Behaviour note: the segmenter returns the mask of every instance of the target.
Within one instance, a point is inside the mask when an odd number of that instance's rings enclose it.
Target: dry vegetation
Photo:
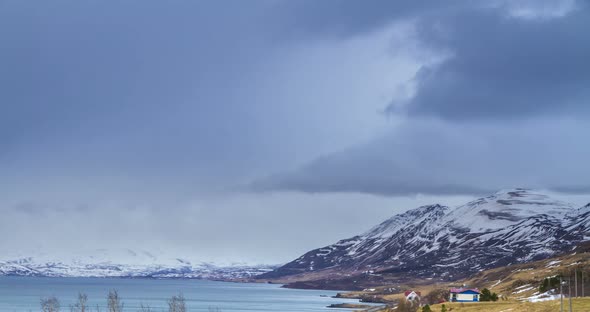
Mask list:
[[[514,300],[509,301],[490,302],[468,303],[444,303],[447,312],[553,312],[560,311],[560,300],[530,303],[532,302],[522,302]],[[581,312],[590,312],[590,298],[574,298],[572,301],[572,311]],[[430,305],[430,307],[432,312],[438,312],[443,311],[443,304]],[[401,312],[394,308],[387,308],[380,311],[382,312]],[[569,304],[567,300],[564,300],[564,311],[569,311]]]
[[[581,272],[584,272],[584,293],[590,296],[590,253],[581,253],[572,255],[557,257],[525,264],[516,265],[489,270],[481,272],[472,278],[463,282],[469,285],[476,286],[481,288],[486,287],[508,298],[525,298],[530,296],[537,291],[544,278],[557,275],[562,275],[566,277],[573,275],[574,270],[578,270],[579,296],[582,292],[582,283]],[[574,281],[572,277],[572,286]]]
[[[351,292],[342,295],[343,297],[356,298],[372,298],[376,301],[393,303],[403,298],[402,292],[410,289],[422,292],[423,296],[438,291],[448,290],[451,286],[466,284],[470,287],[487,288],[496,293],[500,296],[500,301],[492,303],[488,302],[472,303],[445,303],[448,311],[507,311],[515,312],[524,311],[559,311],[559,300],[555,300],[535,303],[525,302],[525,298],[538,294],[540,286],[545,278],[558,275],[572,278],[572,295],[575,296],[573,272],[577,269],[578,275],[578,296],[590,296],[590,252],[588,246],[580,246],[574,254],[555,257],[525,264],[512,265],[504,267],[483,271],[468,279],[449,283],[422,280],[407,284],[377,287],[372,291]],[[573,300],[573,311],[585,311],[590,312],[590,298],[578,298]],[[436,312],[441,311],[441,304],[433,304],[435,300],[427,300],[431,305],[432,311]],[[564,293],[568,294],[567,283],[564,288]],[[566,301],[565,310],[569,308]],[[390,291],[393,287],[395,292]],[[584,275],[583,280],[581,271]]]
[[[518,312],[551,312],[560,311],[560,300],[552,300],[554,301],[549,301],[530,303],[532,302],[508,301],[470,303],[446,303],[447,311],[452,312]],[[572,301],[572,310],[578,312],[590,312],[590,298],[574,298]],[[442,304],[431,305],[432,312],[442,311]],[[569,311],[569,306],[567,300],[564,300],[564,311]]]
[[[70,312],[88,312],[92,311],[99,312],[105,311],[110,312],[135,311],[142,312],[152,312],[155,310],[148,305],[140,304],[139,308],[133,309],[124,309],[124,303],[116,290],[110,290],[106,299],[106,309],[98,306],[93,310],[87,303],[88,299],[87,295],[79,292],[77,302],[69,306]],[[167,300],[168,312],[187,312],[186,300],[182,294],[178,294],[173,296]],[[55,297],[49,297],[47,298],[42,298],[40,302],[42,312],[60,312],[61,307],[59,299]],[[220,312],[219,308],[213,307],[209,307],[208,312]],[[165,310],[157,310],[161,312]]]

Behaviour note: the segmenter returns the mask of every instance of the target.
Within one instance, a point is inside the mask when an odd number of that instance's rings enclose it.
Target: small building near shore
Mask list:
[[[450,294],[449,301],[454,302],[479,302],[480,297],[481,293],[477,288],[468,289],[464,288],[451,288],[450,290]]]
[[[409,290],[404,292],[404,295],[407,301],[420,301],[421,299],[421,293],[422,292]]]

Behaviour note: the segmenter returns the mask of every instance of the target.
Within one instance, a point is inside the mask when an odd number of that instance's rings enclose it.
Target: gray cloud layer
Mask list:
[[[419,193],[436,194],[480,194],[507,187],[523,186],[545,188],[564,191],[590,192],[590,185],[584,181],[589,173],[583,160],[590,150],[585,145],[590,128],[587,123],[590,97],[590,63],[587,58],[590,53],[590,40],[583,30],[590,28],[590,11],[587,5],[580,3],[559,11],[551,8],[564,6],[556,2],[530,2],[517,5],[498,2],[488,7],[465,5],[461,7],[429,10],[426,15],[402,14],[405,18],[416,18],[416,36],[422,48],[437,50],[447,56],[440,62],[422,67],[413,79],[415,94],[408,99],[394,101],[388,108],[389,114],[406,116],[407,120],[399,127],[392,126],[391,133],[341,152],[326,155],[297,170],[272,176],[252,183],[254,188],[260,190],[288,189],[309,192],[349,192],[354,191],[390,195]],[[367,26],[362,22],[366,12],[360,10],[360,30]],[[344,21],[335,17],[334,24],[339,25]],[[390,19],[401,18],[392,12]],[[323,24],[331,20],[328,15]],[[347,22],[354,23],[352,16]]]
[[[580,120],[564,119],[556,120],[542,119],[529,122],[508,122],[501,124],[475,124],[453,125],[434,120],[416,120],[400,126],[392,133],[366,144],[320,158],[297,171],[270,177],[256,182],[253,186],[257,190],[291,189],[307,192],[362,192],[395,196],[420,193],[446,195],[453,194],[487,194],[503,188],[524,187],[545,188],[561,191],[590,193],[590,184],[586,182],[590,169],[583,165],[590,149],[583,141],[589,129],[586,123]]]
[[[15,238],[0,241],[2,250],[37,249],[40,245],[57,252],[84,246],[102,248],[110,246],[149,249],[164,246],[176,256],[206,260],[273,262],[285,261],[309,248],[355,233],[390,215],[390,200],[379,198],[356,202],[336,196],[329,205],[320,197],[282,192],[271,200],[259,194],[244,195],[228,191],[252,178],[294,167],[318,156],[366,139],[386,123],[378,113],[392,96],[391,85],[402,83],[416,71],[417,63],[408,57],[391,58],[385,51],[392,36],[405,37],[399,29],[379,31],[354,38],[318,40],[289,37],[291,25],[283,22],[291,2],[261,1],[145,1],[133,3],[58,0],[0,2],[0,153],[0,213],[0,236]],[[374,207],[374,218],[356,228],[346,221],[362,205]],[[342,218],[326,225],[322,220],[340,211]],[[308,214],[318,215],[316,223],[310,223]],[[305,227],[309,230],[303,235],[296,230]]]
[[[587,87],[590,83],[590,62],[586,59],[590,52],[590,40],[582,30],[590,28],[590,12],[587,6],[578,8],[564,17],[528,19],[507,16],[502,10],[480,10],[468,11],[420,22],[420,38],[429,44],[449,49],[452,55],[448,60],[436,66],[423,68],[416,77],[416,96],[403,105],[409,114],[430,115],[456,120],[478,118],[525,118],[546,113],[574,115],[589,113],[590,91]]]
[[[374,1],[371,6],[361,2],[330,0],[326,1],[299,1],[288,8],[299,14],[290,15],[295,21],[288,23],[290,31],[303,34],[307,37],[337,37],[358,36],[397,20],[411,20],[416,22],[416,36],[422,48],[438,50],[450,54],[447,60],[437,65],[424,66],[414,79],[416,86],[416,96],[406,103],[395,102],[388,108],[395,112],[404,112],[414,115],[432,115],[449,119],[526,117],[546,113],[578,114],[580,110],[587,112],[588,91],[585,87],[590,79],[590,64],[585,58],[590,52],[590,40],[582,30],[589,28],[589,7],[585,2],[563,1],[496,1],[485,4],[481,3],[455,1],[451,4],[442,2],[416,1],[404,3],[388,1]],[[403,45],[407,42],[394,42],[393,45]]]
[[[455,1],[451,3],[436,2],[419,0],[415,1],[399,2],[383,0],[373,0],[369,4],[359,1],[326,0],[324,1],[302,0],[283,3],[278,10],[281,21],[281,36],[310,39],[314,37],[318,38],[344,38],[354,36],[359,36],[378,28],[387,26],[393,20],[402,20],[412,18],[416,16],[427,16],[431,13],[464,6],[466,2],[462,1]]]
[[[583,3],[544,1],[443,2],[423,1],[288,1],[173,1],[111,2],[58,0],[54,1],[0,1],[0,186],[1,236],[22,238],[0,243],[3,250],[42,245],[63,251],[83,243],[92,246],[139,246],[150,249],[150,241],[196,258],[243,258],[284,261],[304,250],[355,234],[395,211],[441,199],[431,194],[477,194],[515,185],[581,192],[589,190],[586,181],[588,79],[588,7]],[[357,193],[404,196],[423,192],[428,198],[383,197]],[[295,229],[308,229],[295,251],[290,248],[301,236]],[[372,207],[370,219],[360,217],[367,206]],[[214,231],[222,245],[208,239]],[[223,225],[237,231],[218,231]],[[336,222],[321,221],[338,215]]]

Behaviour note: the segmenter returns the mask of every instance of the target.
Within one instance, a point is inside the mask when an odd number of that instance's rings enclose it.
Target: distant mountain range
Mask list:
[[[309,252],[287,264],[257,277],[259,279],[287,283],[292,287],[311,288],[352,289],[375,285],[419,279],[431,279],[443,281],[451,281],[465,278],[485,269],[544,259],[561,253],[573,251],[579,243],[590,239],[590,204],[583,207],[577,207],[532,190],[511,188],[454,208],[438,205],[423,206],[392,217],[365,233]]]
[[[357,289],[373,285],[382,285],[419,279],[424,280],[453,281],[466,278],[482,270],[538,260],[573,251],[580,243],[590,240],[590,204],[580,207],[557,200],[533,190],[511,188],[454,208],[436,204],[421,207],[396,215],[364,233],[309,252],[282,266],[232,264],[223,266],[126,249],[79,250],[67,256],[56,257],[47,253],[40,253],[9,256],[5,254],[0,256],[0,275],[63,277],[132,277],[155,278],[195,278],[217,280],[251,280],[287,283],[291,288]]]
[[[149,252],[126,249],[99,249],[97,250],[81,250],[74,254],[63,255],[59,257],[50,254],[42,253],[26,256],[2,256],[5,258],[0,260],[0,275],[9,276],[74,277],[108,277],[139,278],[190,278],[216,280],[246,279],[272,270],[277,266],[259,265],[249,265],[237,263],[223,266],[202,262],[192,262],[184,259],[155,255]]]

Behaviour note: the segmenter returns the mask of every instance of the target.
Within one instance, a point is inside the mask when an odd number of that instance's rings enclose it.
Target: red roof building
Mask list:
[[[409,290],[404,292],[404,296],[406,297],[406,300],[420,300],[421,296],[421,292],[417,291],[413,291]]]

